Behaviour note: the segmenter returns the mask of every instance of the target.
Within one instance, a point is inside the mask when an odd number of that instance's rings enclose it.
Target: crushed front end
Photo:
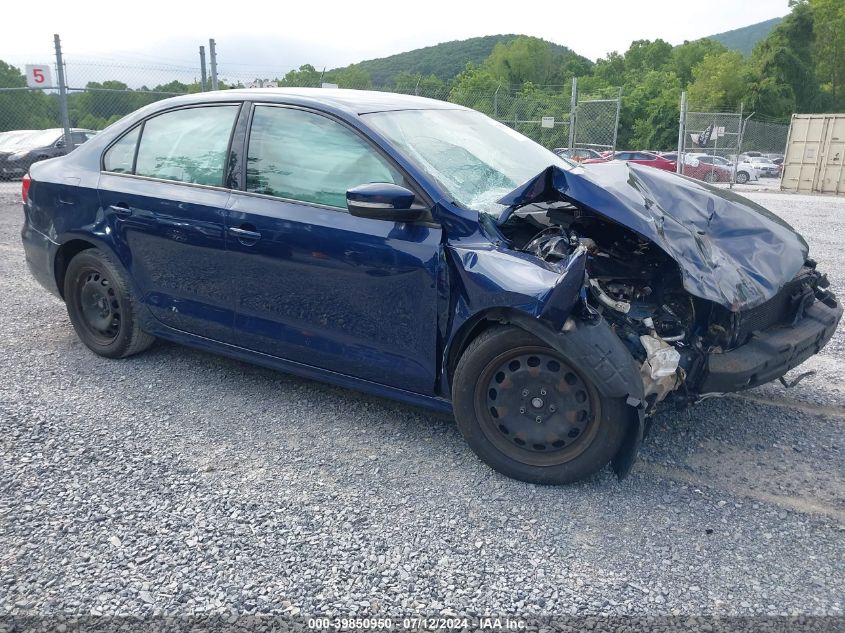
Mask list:
[[[586,252],[586,272],[582,296],[585,307],[607,322],[637,363],[643,383],[646,415],[655,412],[662,401],[686,405],[708,395],[744,390],[778,378],[818,352],[830,340],[843,314],[842,304],[828,289],[829,283],[810,258],[804,240],[779,218],[743,199],[685,179],[623,164],[595,175],[589,170],[566,172],[553,167],[502,200],[509,206],[499,221],[499,230],[511,247],[550,262],[564,261],[577,251]]]

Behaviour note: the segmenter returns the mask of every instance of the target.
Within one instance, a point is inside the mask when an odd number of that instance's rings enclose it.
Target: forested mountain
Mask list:
[[[747,57],[751,55],[753,49],[757,42],[764,40],[772,31],[775,27],[783,21],[782,16],[744,27],[709,36],[707,39],[711,39],[720,43],[728,49],[738,51]]]
[[[399,73],[409,73],[413,75],[434,76],[444,82],[453,78],[463,71],[468,63],[479,65],[490,56],[497,44],[510,42],[521,36],[513,34],[505,34],[471,38],[464,40],[446,42],[393,55],[387,57],[364,61],[354,64],[355,68],[368,73],[374,85],[386,85]],[[550,49],[562,62],[570,61],[590,67],[590,61],[564,46],[549,42]],[[343,72],[343,68],[331,72]]]

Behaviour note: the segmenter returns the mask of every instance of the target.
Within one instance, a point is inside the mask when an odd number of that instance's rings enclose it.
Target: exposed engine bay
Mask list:
[[[647,403],[647,413],[653,413],[657,403],[670,397],[676,404],[685,405],[701,398],[699,388],[710,355],[723,353],[744,344],[755,331],[786,323],[802,310],[802,305],[824,297],[827,279],[814,271],[815,263],[809,260],[796,277],[776,296],[762,305],[745,311],[733,312],[714,302],[694,296],[684,286],[678,264],[659,247],[627,227],[568,202],[528,204],[519,208],[499,227],[513,249],[529,253],[550,263],[566,260],[579,248],[587,252],[585,285],[588,305],[603,317],[626,346],[639,365]]]

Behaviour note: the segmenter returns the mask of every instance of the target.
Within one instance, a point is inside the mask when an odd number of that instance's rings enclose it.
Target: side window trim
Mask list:
[[[146,123],[146,119],[137,126],[139,130],[138,137],[135,144],[135,148],[133,154],[132,167],[131,174],[135,176],[136,172],[137,160],[141,141]]]
[[[410,176],[411,175],[388,154],[361,131],[342,119],[330,113],[316,109],[294,104],[255,101],[249,102],[250,108],[248,119],[248,126],[244,135],[242,175],[239,192],[248,195],[305,205],[338,212],[349,213],[347,208],[259,193],[246,191],[246,176],[247,162],[250,138],[252,133],[253,121],[257,108],[266,106],[283,109],[296,110],[320,116],[339,124],[354,134],[394,169],[400,173],[411,191],[429,208],[433,205],[433,201],[420,185]]]

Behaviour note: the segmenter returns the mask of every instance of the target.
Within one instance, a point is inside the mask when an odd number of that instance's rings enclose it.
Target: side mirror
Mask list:
[[[63,139],[59,139],[61,140],[56,141],[55,146],[57,148],[61,148],[65,147],[65,142]]]
[[[346,196],[348,210],[352,216],[399,222],[407,222],[419,220],[424,217],[427,211],[424,207],[414,206],[415,194],[404,187],[390,183],[370,183],[357,186],[348,190]]]

